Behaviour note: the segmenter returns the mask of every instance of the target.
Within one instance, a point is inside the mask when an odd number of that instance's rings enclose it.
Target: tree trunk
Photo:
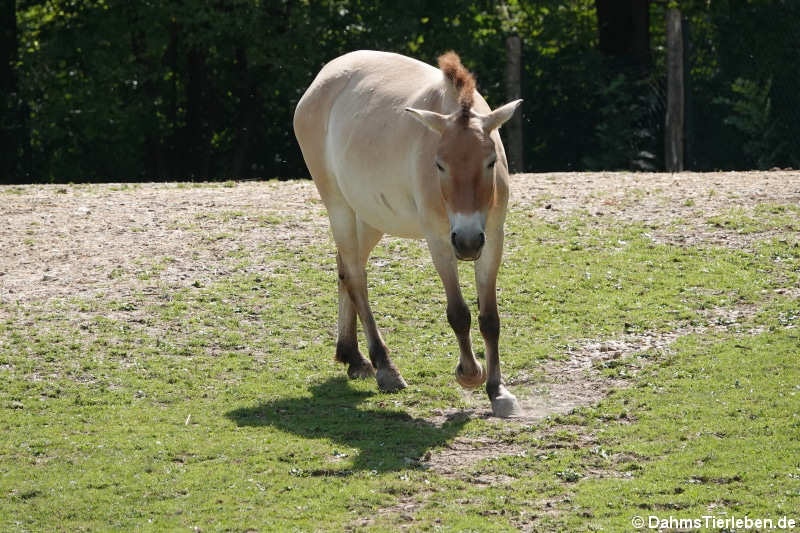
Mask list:
[[[8,180],[17,174],[18,153],[21,146],[21,133],[23,125],[20,121],[20,108],[17,90],[17,80],[14,66],[17,58],[17,31],[15,7],[15,1],[7,1],[3,5],[0,15],[0,107],[0,152],[0,182]]]
[[[249,177],[249,155],[253,130],[256,126],[258,116],[257,101],[257,88],[252,81],[248,66],[248,59],[244,46],[238,46],[235,51],[236,63],[238,74],[238,100],[239,108],[236,121],[237,137],[233,155],[233,178]]]
[[[692,147],[694,142],[694,111],[692,93],[691,62],[692,52],[690,38],[691,30],[689,24],[689,19],[684,16],[682,18],[682,39],[683,49],[682,53],[683,63],[684,110],[683,113],[683,169],[691,169],[696,167],[694,156],[694,151]]]
[[[178,175],[177,170],[182,167],[181,157],[176,148],[179,142],[180,134],[178,111],[179,107],[178,81],[180,77],[180,68],[178,64],[182,28],[176,20],[172,19],[168,24],[168,42],[161,62],[171,74],[168,87],[165,92],[165,112],[167,119],[168,131],[167,135],[162,136],[157,160],[158,166],[158,175],[172,177]]]
[[[178,151],[186,155],[187,159],[185,168],[186,177],[199,177],[208,179],[210,158],[208,142],[208,127],[209,115],[212,111],[210,104],[206,95],[208,86],[206,59],[206,53],[198,46],[193,46],[189,51],[187,59],[188,69],[186,84],[186,125],[183,137],[183,145]]]
[[[649,0],[595,0],[598,21],[599,37],[598,49],[606,54],[626,60],[636,65],[647,66],[650,62],[649,4]]]
[[[667,106],[665,120],[665,169],[670,172],[681,172],[684,167],[684,155],[683,151],[684,133],[684,84],[683,45],[681,11],[676,8],[669,8],[666,13],[667,76]]]
[[[521,38],[514,33],[506,38],[506,58],[505,81],[506,101],[518,100],[521,95]],[[504,128],[507,141],[507,153],[510,172],[520,172],[524,171],[523,150],[523,134],[522,111],[520,110],[512,116]]]

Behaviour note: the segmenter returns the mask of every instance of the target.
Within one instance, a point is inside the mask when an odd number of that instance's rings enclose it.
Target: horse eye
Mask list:
[[[435,164],[437,168],[440,172],[444,172],[444,167],[437,161]]]

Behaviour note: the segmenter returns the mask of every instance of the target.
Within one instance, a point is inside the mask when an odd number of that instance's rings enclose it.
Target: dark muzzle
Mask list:
[[[456,256],[459,260],[472,261],[476,260],[480,257],[483,246],[485,242],[485,232],[459,232],[453,231],[451,234],[451,240]]]

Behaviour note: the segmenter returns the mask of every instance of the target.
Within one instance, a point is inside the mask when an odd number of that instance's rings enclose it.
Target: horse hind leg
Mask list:
[[[338,286],[339,311],[338,316],[338,334],[335,359],[348,366],[347,374],[350,379],[369,378],[375,376],[375,370],[371,363],[363,356],[358,347],[356,324],[357,315],[355,307],[342,277],[343,266],[340,254],[337,251],[337,271],[339,275]]]
[[[353,309],[361,321],[367,340],[370,359],[380,389],[385,392],[391,392],[406,388],[406,383],[389,357],[388,351],[375,322],[368,300],[365,265],[369,254],[382,235],[380,232],[360,221],[349,206],[336,207],[328,206],[332,229],[338,250],[337,260],[340,289],[340,310],[344,310],[346,314],[340,316],[340,332],[348,334],[352,331],[352,340],[355,339],[355,323],[351,315]],[[354,340],[349,344],[349,356],[356,359],[347,361],[350,365],[349,373],[357,374],[366,372],[364,363],[353,355],[352,347],[356,344]],[[350,302],[343,300],[344,295],[349,296]]]
[[[354,214],[344,198],[333,176],[327,171],[322,152],[313,150],[303,150],[304,156],[308,167],[321,198],[327,209],[331,226],[337,246],[338,287],[338,333],[335,360],[348,365],[348,375],[351,379],[375,377],[375,369],[359,350],[357,340],[356,307],[345,282],[345,269],[341,251],[348,253],[352,243],[357,243],[357,233]],[[316,134],[315,130],[311,127],[311,134]],[[296,128],[298,119],[296,114]],[[322,140],[316,139],[321,144]]]

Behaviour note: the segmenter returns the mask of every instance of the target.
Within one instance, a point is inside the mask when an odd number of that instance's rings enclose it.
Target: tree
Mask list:
[[[646,66],[650,61],[651,54],[650,47],[650,23],[649,16],[650,0],[595,0],[597,14],[599,43],[598,49],[609,56],[613,56],[637,66]]]
[[[665,115],[665,169],[670,172],[681,172],[684,168],[684,132],[685,112],[683,28],[682,16],[680,10],[676,8],[668,8],[666,16],[667,69],[667,107]]]
[[[76,181],[270,177],[304,177],[307,172],[290,127],[296,102],[322,66],[336,56],[361,47],[404,53],[434,65],[439,54],[453,48],[477,77],[478,88],[493,108],[518,95],[526,101],[521,112],[502,131],[512,165],[520,145],[527,171],[659,168],[664,124],[664,3],[645,0],[444,0],[440,2],[373,0],[174,0],[170,2],[132,2],[125,0],[20,0],[4,3],[0,16],[0,145],[0,179],[9,179],[11,168],[36,180]],[[681,7],[690,23],[692,97],[698,168],[742,168],[754,165],[800,166],[800,122],[796,107],[796,73],[800,68],[796,47],[798,4],[787,0],[682,0]],[[515,124],[525,137],[521,144],[514,132]],[[764,135],[759,134],[762,122],[771,125]]]
[[[10,177],[16,174],[21,145],[19,137],[20,130],[19,117],[19,108],[16,71],[17,55],[17,31],[15,1],[7,1],[2,4],[0,15],[0,93],[2,97],[0,112],[0,177]]]

